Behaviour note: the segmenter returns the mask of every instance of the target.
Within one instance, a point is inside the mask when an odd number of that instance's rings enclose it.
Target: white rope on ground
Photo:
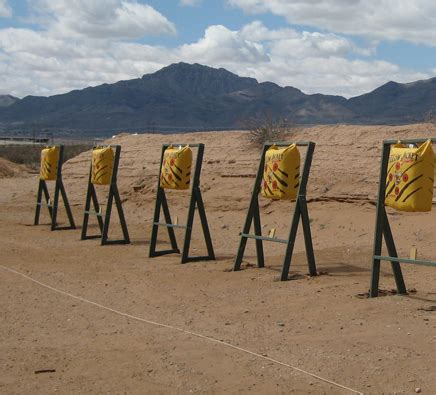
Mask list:
[[[0,268],[13,273],[55,292],[59,293],[106,310],[121,316],[156,326],[170,329],[187,334],[232,348],[239,351],[243,352],[279,365],[284,366],[332,385],[349,391],[353,393],[363,395],[363,392],[350,388],[320,376],[297,367],[252,351],[239,347],[230,343],[184,329],[161,323],[149,320],[116,310],[76,295],[66,292],[43,283],[25,274],[0,264]]]

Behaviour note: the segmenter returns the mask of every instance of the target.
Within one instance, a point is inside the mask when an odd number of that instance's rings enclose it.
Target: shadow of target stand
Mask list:
[[[406,295],[407,291],[401,268],[400,263],[412,264],[436,267],[436,262],[432,261],[404,258],[398,257],[398,255],[385,206],[386,184],[390,151],[391,145],[398,143],[398,140],[385,140],[383,143],[379,184],[376,214],[376,223],[374,241],[374,246],[372,260],[372,267],[369,297],[377,297],[379,290],[380,266],[382,261],[390,262],[397,288],[398,294]],[[407,139],[400,142],[403,144],[417,144],[424,143],[430,139]],[[381,255],[383,238],[388,252],[388,256]],[[432,138],[431,142],[436,144],[436,138]]]
[[[53,165],[53,163],[42,163],[43,159],[41,157],[41,167],[36,206],[34,221],[34,226],[39,224],[41,206],[47,206],[51,221],[51,230],[61,230],[74,229],[76,228],[74,220],[62,179],[62,168],[64,157],[64,145],[59,145],[51,147],[47,147],[44,149],[52,149],[54,148],[58,150],[57,169],[56,171],[54,197],[52,202],[50,196],[50,195],[47,185],[47,181],[43,176],[43,172],[46,171],[50,172]],[[59,198],[61,195],[67,215],[70,225],[65,227],[61,227],[57,226],[57,218],[59,203]],[[43,166],[47,166],[46,170],[43,170]],[[44,194],[45,202],[43,202],[43,196]]]
[[[117,185],[117,178],[121,149],[121,145],[116,145],[114,146],[108,146],[115,151],[112,172],[109,184],[109,192],[106,206],[106,210],[104,214],[102,213],[101,206],[98,200],[95,187],[92,181],[93,165],[92,161],[91,161],[85,205],[83,223],[81,236],[81,240],[101,238],[101,245],[114,244],[129,244],[130,240],[121,200]],[[113,240],[108,240],[108,235],[111,218],[113,202],[115,201],[116,206],[119,217],[123,235],[123,239]],[[87,233],[90,214],[96,216],[101,234],[89,236]],[[100,148],[99,146],[94,146],[93,151]],[[95,209],[91,211],[91,201]]]
[[[241,267],[246,245],[248,239],[254,239],[256,243],[257,264],[259,268],[265,267],[264,260],[263,241],[285,244],[286,248],[281,274],[281,281],[288,280],[289,273],[298,227],[301,219],[303,229],[306,253],[308,264],[309,274],[316,277],[317,273],[311,233],[309,217],[306,198],[306,189],[310,171],[315,146],[315,142],[301,141],[299,142],[269,142],[265,143],[263,149],[255,181],[251,199],[246,219],[243,230],[240,234],[241,238],[239,247],[234,265],[234,271],[239,271]],[[271,146],[284,147],[291,145],[295,143],[297,147],[305,147],[307,148],[299,185],[290,231],[287,239],[280,239],[273,237],[262,236],[261,223],[259,205],[259,196],[265,163],[265,156],[266,152]],[[249,234],[252,223],[254,223],[254,234]]]
[[[215,256],[204,205],[200,187],[200,178],[205,144],[199,144],[164,144],[162,148],[159,173],[157,184],[157,191],[149,253],[149,258],[175,253],[180,253],[176,239],[174,229],[185,229],[185,234],[181,262],[182,264],[187,262],[207,260],[215,260]],[[171,216],[166,196],[165,189],[161,187],[161,178],[162,168],[165,150],[171,146],[197,148],[197,156],[195,162],[195,170],[192,182],[190,200],[186,225],[180,225],[172,222]],[[189,256],[189,252],[196,207],[199,214],[207,250],[207,255],[203,256]],[[158,231],[159,227],[166,227],[171,245],[171,249],[158,251],[156,249]],[[166,222],[160,222],[160,218],[161,208]]]

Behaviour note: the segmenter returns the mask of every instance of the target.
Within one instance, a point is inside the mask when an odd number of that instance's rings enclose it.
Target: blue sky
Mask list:
[[[242,76],[248,76],[298,88],[307,93],[339,94],[348,97],[365,93],[390,80],[405,82],[436,76],[436,1],[430,0],[203,0],[0,0],[0,84],[0,94],[11,94],[21,97],[28,95],[52,95],[103,83],[139,77],[175,62],[201,63],[214,67],[223,67]]]

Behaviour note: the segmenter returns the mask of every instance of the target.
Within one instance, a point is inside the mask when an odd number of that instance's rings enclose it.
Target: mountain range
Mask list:
[[[19,99],[13,96],[9,95],[0,95],[0,107],[6,107],[10,105],[15,103],[15,102],[19,101]]]
[[[293,87],[281,87],[271,82],[259,82],[253,78],[241,77],[222,68],[217,69],[197,64],[176,63],[151,74],[147,74],[140,78],[86,88],[48,97],[30,96],[19,99],[9,95],[0,96],[0,129],[14,131],[44,130],[49,131],[57,130],[86,133],[125,131],[212,129],[242,128],[248,120],[267,114],[272,117],[283,118],[298,124],[325,124],[342,123],[365,124],[404,124],[422,122],[429,113],[436,114],[436,78],[404,84],[389,82],[369,93],[348,99],[340,96],[317,94],[308,95]]]

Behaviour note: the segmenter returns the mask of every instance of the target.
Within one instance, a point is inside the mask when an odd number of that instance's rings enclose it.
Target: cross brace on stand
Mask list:
[[[62,169],[64,153],[64,146],[59,144],[59,155],[56,180],[55,181],[55,188],[53,201],[51,201],[46,181],[40,178],[38,187],[37,198],[34,222],[34,226],[39,224],[41,206],[47,206],[51,221],[51,230],[58,230],[75,229],[76,227],[62,179]],[[61,195],[67,215],[70,225],[63,227],[59,227],[57,223],[57,218],[59,203],[59,195]],[[44,203],[42,199],[43,193],[46,202]]]
[[[267,241],[281,243],[286,245],[286,250],[281,273],[281,281],[288,280],[289,273],[299,222],[302,222],[306,253],[308,264],[309,274],[316,277],[317,273],[312,241],[309,217],[306,198],[306,189],[315,147],[315,143],[302,141],[294,143],[298,146],[308,147],[307,149],[298,192],[288,239],[280,239],[262,236],[258,194],[259,196],[265,162],[265,154],[268,148],[274,144],[277,146],[290,146],[293,142],[265,143],[264,145],[255,181],[250,204],[242,233],[239,247],[234,265],[234,271],[240,270],[248,238],[254,239],[256,244],[257,264],[259,268],[264,267],[264,262],[263,241]],[[252,222],[254,225],[254,234],[249,234]]]
[[[431,261],[403,258],[399,258],[397,252],[388,217],[385,207],[386,181],[390,150],[390,145],[398,143],[398,140],[385,140],[383,144],[379,183],[379,188],[377,201],[375,234],[374,239],[374,247],[372,261],[372,270],[369,297],[377,297],[379,290],[380,264],[383,261],[390,262],[394,277],[398,293],[403,295],[407,294],[407,291],[400,264],[401,263],[413,264],[436,267],[436,262]],[[405,144],[415,144],[424,143],[429,139],[409,139],[400,141]],[[388,256],[381,256],[383,239],[384,238],[388,253]],[[436,137],[430,140],[436,144]]]
[[[115,156],[108,197],[105,214],[103,214],[99,203],[94,185],[91,181],[92,171],[92,164],[91,164],[85,205],[84,216],[82,229],[81,240],[90,239],[101,238],[101,245],[114,244],[129,244],[130,240],[121,200],[117,185],[117,176],[120,158],[121,146],[117,145],[110,148],[115,149]],[[108,235],[112,211],[113,202],[114,200],[118,213],[123,234],[123,239],[115,240],[109,240]],[[97,219],[101,234],[89,236],[87,234],[89,215],[95,215]],[[94,207],[94,210],[91,210],[91,200]]]
[[[166,197],[165,191],[160,185],[160,179],[162,168],[162,163],[165,150],[171,145],[165,143],[162,148],[158,180],[156,202],[154,213],[150,246],[149,257],[155,257],[175,253],[180,253],[175,236],[174,228],[178,228],[185,229],[185,235],[181,263],[185,263],[193,261],[211,260],[215,260],[215,256],[202,196],[200,188],[200,179],[204,150],[204,144],[190,144],[189,147],[198,149],[192,186],[187,221],[186,225],[173,224],[172,221]],[[208,254],[204,256],[190,256],[189,254],[195,211],[196,207],[199,214]],[[159,226],[166,227],[170,241],[171,249],[167,250],[156,251],[157,238]],[[160,223],[160,217],[161,207],[165,218],[165,223]],[[186,144],[171,144],[173,146],[186,146]]]

